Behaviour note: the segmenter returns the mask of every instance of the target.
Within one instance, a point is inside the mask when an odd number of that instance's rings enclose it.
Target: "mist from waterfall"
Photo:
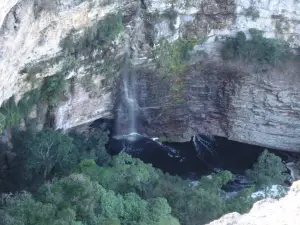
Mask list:
[[[139,43],[143,22],[141,18],[141,4],[139,0],[138,3],[133,27],[129,27],[124,48],[125,52],[125,60],[123,68],[121,74],[122,78],[120,98],[119,106],[117,111],[116,138],[120,137],[128,139],[138,136],[137,121],[137,114],[139,108],[136,93],[137,80],[134,65],[134,63],[138,61],[139,53]]]

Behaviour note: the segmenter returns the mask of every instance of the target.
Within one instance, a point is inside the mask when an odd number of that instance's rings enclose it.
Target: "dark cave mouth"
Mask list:
[[[198,135],[197,137],[193,136],[190,141],[181,143],[177,142],[165,142],[161,143],[156,140],[136,134],[121,138],[115,138],[111,136],[107,145],[107,148],[110,154],[115,155],[123,151],[131,155],[140,159],[146,163],[152,164],[155,168],[159,168],[163,171],[172,175],[176,175],[187,178],[194,178],[196,179],[204,175],[207,175],[222,170],[228,170],[234,174],[239,175],[244,174],[245,170],[250,169],[256,161],[259,155],[267,148],[259,146],[228,140],[227,138],[215,136],[214,137],[210,137]],[[91,124],[91,127],[113,131],[114,121],[100,119]],[[272,149],[267,149],[271,152],[280,157],[285,162],[289,161],[289,153]]]
[[[223,137],[218,137],[208,138],[204,136],[199,137],[205,140],[209,139],[210,143],[209,149],[198,142],[198,147],[201,150],[196,150],[193,138],[188,142],[181,143],[173,142],[166,142],[160,143],[149,138],[145,137],[141,137],[132,141],[129,139],[118,139],[110,138],[108,149],[112,155],[118,154],[120,152],[125,152],[140,159],[146,163],[151,163],[154,167],[172,175],[176,175],[189,178],[195,177],[195,178],[210,174],[222,170],[228,170],[234,174],[243,174],[246,170],[251,168],[259,156],[266,148],[259,146],[252,145],[229,140]],[[281,157],[283,161],[287,161],[288,157],[284,152],[268,149],[271,152]]]

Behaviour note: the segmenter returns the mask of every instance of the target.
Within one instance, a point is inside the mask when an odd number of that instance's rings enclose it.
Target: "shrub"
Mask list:
[[[119,13],[106,16],[103,20],[99,21],[92,26],[88,28],[86,28],[80,36],[76,35],[77,32],[75,30],[71,31],[67,37],[60,42],[60,45],[67,55],[74,55],[76,59],[78,56],[83,54],[91,57],[93,51],[100,48],[114,40],[119,33],[123,30],[122,15]]]
[[[250,29],[249,32],[251,36],[251,40],[246,40],[246,36],[243,32],[239,32],[235,38],[227,38],[225,42],[221,51],[222,57],[227,60],[237,59],[239,58],[245,60],[262,63],[275,63],[280,60],[285,56],[290,55],[289,45],[287,42],[276,39],[270,38],[264,38],[262,32],[258,30],[254,29]]]
[[[5,124],[6,118],[1,112],[0,115],[0,135],[2,133],[5,127]]]
[[[269,186],[273,184],[283,184],[285,180],[287,180],[288,176],[284,173],[288,170],[287,169],[285,165],[282,161],[281,158],[272,153],[269,153],[266,149],[258,158],[257,162],[254,164],[252,169],[246,171],[246,175],[248,176],[249,181],[253,182],[257,187],[264,187]]]
[[[55,74],[57,75],[46,77],[44,78],[43,83],[41,87],[41,101],[44,101],[49,104],[48,105],[52,106],[56,106],[59,103],[63,96],[66,90],[67,84],[67,83],[64,76],[61,74]]]
[[[33,90],[32,90],[24,94],[22,98],[19,101],[17,105],[19,109],[21,117],[27,120],[29,116],[32,111],[34,106],[39,104],[41,96],[40,95],[40,89],[38,88]]]
[[[159,41],[158,46],[156,52],[156,56],[160,69],[162,69],[164,73],[169,74],[177,74],[182,72],[186,70],[187,68],[187,62],[190,58],[189,50],[190,51],[191,51],[197,42],[197,40],[187,40],[180,38],[173,42],[174,43],[169,43],[167,39],[163,38]]]
[[[33,11],[34,15],[36,19],[39,18],[40,15],[42,11],[55,11],[57,7],[57,1],[49,0],[34,0]]]
[[[260,17],[260,13],[259,12],[255,7],[251,6],[245,10],[245,16],[250,17],[255,21],[256,19]]]
[[[0,109],[0,113],[4,116],[2,119],[2,121],[5,116],[5,123],[4,128],[11,128],[17,125],[19,125],[20,121],[21,118],[19,109],[16,103],[14,96],[13,96],[7,100],[7,101],[3,103]]]

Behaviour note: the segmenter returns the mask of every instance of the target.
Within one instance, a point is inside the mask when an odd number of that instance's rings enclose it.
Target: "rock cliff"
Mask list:
[[[299,203],[300,199],[300,181],[296,181],[292,186],[290,191],[285,197],[278,200],[272,199],[267,199],[256,202],[248,214],[241,215],[238,213],[231,213],[223,216],[218,220],[209,223],[209,225],[263,225],[271,224],[276,225],[290,225],[299,223],[300,215],[299,211],[300,205]]]
[[[151,136],[163,137],[175,141],[185,141],[195,134],[204,134],[224,136],[230,139],[284,150],[299,151],[300,133],[299,64],[297,60],[289,60],[273,65],[263,65],[237,60],[224,61],[220,56],[220,49],[226,36],[234,36],[240,31],[244,31],[248,39],[250,27],[264,31],[264,37],[282,39],[288,42],[295,52],[300,45],[300,2],[293,0],[165,0],[121,0],[70,0],[66,1],[34,0],[5,0],[0,2],[0,104],[15,94],[17,101],[23,98],[24,94],[32,90],[40,90],[40,98],[48,112],[44,112],[44,116],[51,114],[56,128],[68,129],[101,118],[114,118],[116,106],[119,102],[119,87],[126,49],[136,55],[132,61],[137,78],[139,132]],[[56,84],[48,77],[62,77],[66,82],[54,104],[53,99],[59,92],[52,87]],[[177,58],[167,58],[178,53],[178,49],[191,55],[185,62]],[[134,26],[138,6],[142,23],[137,32]],[[30,117],[36,117],[37,113],[31,113]],[[168,59],[167,63],[160,59]]]

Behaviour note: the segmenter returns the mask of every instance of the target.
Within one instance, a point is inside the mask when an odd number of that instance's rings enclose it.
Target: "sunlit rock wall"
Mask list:
[[[137,6],[141,4],[143,25],[139,35],[138,45],[130,44],[131,50],[138,53],[135,64],[139,75],[138,79],[140,132],[147,135],[165,137],[173,141],[186,141],[194,134],[198,133],[224,136],[230,139],[274,148],[297,151],[300,144],[300,125],[298,121],[300,111],[298,65],[291,63],[280,68],[259,68],[241,63],[224,64],[219,56],[219,50],[226,35],[233,36],[239,31],[243,31],[248,35],[249,28],[264,30],[265,37],[272,37],[287,40],[295,50],[300,44],[300,2],[295,0],[181,0],[144,0],[140,1],[128,0],[89,0],[48,1],[44,0],[5,0],[0,2],[0,104],[14,94],[19,100],[24,93],[39,86],[43,77],[52,76],[62,71],[65,65],[71,62],[75,64],[66,71],[68,86],[65,97],[54,109],[55,127],[66,129],[101,118],[113,118],[117,102],[119,75],[122,67],[126,41],[134,40],[132,29]],[[160,80],[155,62],[155,52],[159,47],[159,40],[165,37],[171,42],[179,38],[199,40],[193,50],[189,68],[178,80],[175,76]],[[91,58],[79,52],[76,57],[66,57],[66,47],[60,44],[71,35],[76,46],[88,29],[104,19],[110,14],[116,14],[121,12],[124,29],[114,37],[110,44],[101,49],[96,48],[90,54]],[[176,100],[171,89],[174,82],[184,83],[184,89],[180,98]],[[36,82],[28,81],[33,72]],[[207,56],[203,63],[203,54]],[[82,52],[86,51],[83,44]]]

